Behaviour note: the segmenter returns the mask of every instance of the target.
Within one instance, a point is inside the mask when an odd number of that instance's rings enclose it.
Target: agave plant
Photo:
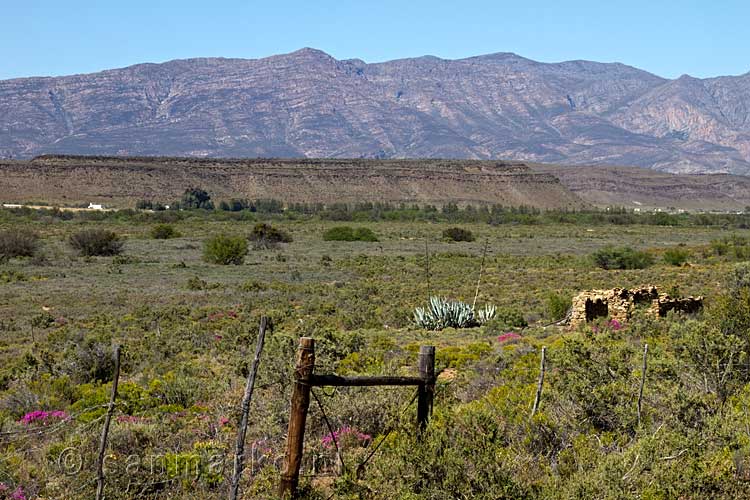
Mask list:
[[[414,313],[414,319],[416,324],[420,327],[429,330],[441,330],[448,327],[459,328],[468,328],[478,326],[486,322],[494,317],[496,310],[495,305],[487,305],[476,313],[470,305],[459,301],[453,301],[443,298],[432,296],[428,308],[416,307]]]
[[[495,305],[491,304],[487,304],[482,308],[480,308],[477,312],[478,321],[480,324],[484,324],[491,320],[495,317],[497,309]]]

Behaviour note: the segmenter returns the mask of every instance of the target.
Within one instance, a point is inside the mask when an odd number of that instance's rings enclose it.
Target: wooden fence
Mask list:
[[[419,376],[415,377],[392,376],[348,377],[333,375],[320,375],[314,373],[315,361],[314,338],[302,337],[299,342],[294,373],[294,383],[290,413],[285,460],[280,482],[279,493],[282,498],[296,498],[304,443],[305,424],[309,406],[312,387],[337,386],[359,387],[376,386],[418,386],[417,418],[420,431],[426,427],[432,411],[435,385],[435,346],[421,346],[419,356]]]

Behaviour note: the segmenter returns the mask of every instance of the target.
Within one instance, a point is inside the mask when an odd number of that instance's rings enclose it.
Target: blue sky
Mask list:
[[[627,63],[669,78],[687,73],[697,78],[750,72],[750,0],[657,0],[485,1],[457,0],[449,2],[415,0],[345,1],[312,0],[240,1],[45,0],[0,0],[0,78],[82,73],[146,62],[161,62],[171,59],[210,56],[254,58],[292,51],[305,46],[319,48],[340,59],[357,57],[372,62],[429,54],[451,59],[494,52],[513,52],[532,59],[548,62],[577,59]]]

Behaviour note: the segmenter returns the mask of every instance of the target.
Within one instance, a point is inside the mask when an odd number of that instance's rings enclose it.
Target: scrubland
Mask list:
[[[420,345],[436,345],[439,376],[432,420],[421,440],[416,436],[413,388],[315,390],[342,451],[344,464],[339,466],[321,407],[313,400],[308,417],[302,494],[307,498],[495,499],[500,498],[738,498],[750,494],[750,369],[750,286],[741,263],[749,256],[745,216],[686,224],[656,225],[640,220],[524,218],[486,223],[435,217],[431,220],[326,220],[323,216],[210,211],[65,214],[50,211],[2,210],[0,228],[7,235],[29,230],[39,236],[33,256],[10,257],[0,262],[0,498],[93,498],[98,440],[113,377],[112,346],[123,346],[122,375],[106,458],[106,498],[226,498],[245,379],[252,359],[260,316],[270,316],[273,326],[262,356],[248,432],[247,468],[241,485],[245,498],[274,498],[283,456],[295,351],[299,336],[316,338],[318,373],[414,375]],[[652,318],[639,311],[623,325],[602,320],[574,331],[549,324],[561,319],[573,295],[585,289],[635,286],[649,283],[671,293],[705,295],[707,308],[701,315]],[[412,312],[432,295],[472,302],[486,247],[478,304],[496,304],[497,318],[475,329],[426,331],[415,326]],[[291,241],[249,246],[239,265],[219,265],[204,260],[204,241],[218,235],[248,237],[262,221],[290,236]],[[84,256],[70,245],[70,236],[89,229],[112,231],[123,243],[114,256]],[[609,245],[636,249],[652,256],[645,269],[601,269],[591,255]],[[339,241],[323,238],[341,225],[369,229],[378,241]],[[547,369],[539,412],[531,417],[542,345],[547,347]],[[475,241],[447,242],[442,233],[455,226],[471,231]],[[645,343],[649,347],[640,423],[637,407]]]

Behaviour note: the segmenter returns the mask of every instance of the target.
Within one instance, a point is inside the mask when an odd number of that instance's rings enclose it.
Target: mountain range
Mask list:
[[[359,60],[338,60],[321,51],[310,48],[261,59],[202,58],[139,65],[84,75],[24,78],[0,81],[0,158],[24,159],[43,154],[60,154],[216,157],[403,158],[496,159],[580,165],[617,165],[640,166],[673,173],[719,173],[750,174],[750,74],[703,79],[683,76],[672,81],[623,64],[582,61],[543,64],[506,52],[452,61],[430,56],[369,64]]]

